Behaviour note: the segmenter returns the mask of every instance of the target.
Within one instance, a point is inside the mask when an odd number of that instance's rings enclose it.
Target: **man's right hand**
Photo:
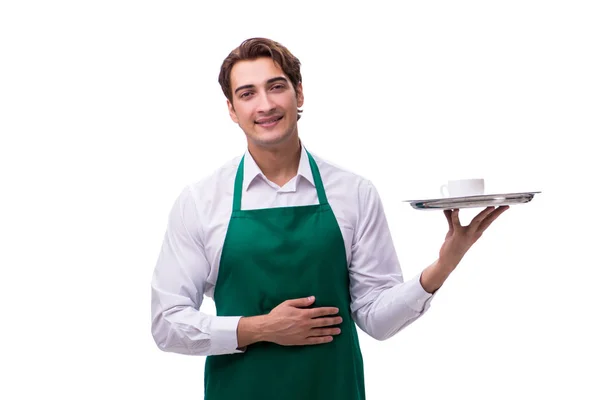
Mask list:
[[[286,346],[301,345],[312,345],[332,342],[333,336],[341,334],[340,328],[334,326],[342,323],[342,318],[336,315],[340,309],[333,307],[324,307],[307,309],[316,299],[312,296],[307,298],[294,299],[285,301],[276,307],[267,315],[252,317],[244,317],[240,319],[238,327],[238,347],[243,347],[261,341],[267,341]]]

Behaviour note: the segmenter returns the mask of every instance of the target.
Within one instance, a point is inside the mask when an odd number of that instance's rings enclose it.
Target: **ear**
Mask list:
[[[296,92],[297,104],[298,108],[302,107],[303,106],[304,98],[302,84],[302,82],[299,82],[296,88]]]
[[[230,116],[230,117],[234,123],[239,124],[239,120],[238,119],[234,108],[232,104],[229,100],[227,100],[227,104]]]

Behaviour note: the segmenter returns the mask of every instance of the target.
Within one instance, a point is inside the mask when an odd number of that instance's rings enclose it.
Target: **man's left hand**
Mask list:
[[[463,227],[459,220],[459,210],[443,210],[449,225],[449,229],[444,242],[439,253],[439,263],[445,267],[453,270],[471,247],[482,235],[485,230],[505,211],[510,207],[508,206],[492,207],[494,206],[485,209],[475,216],[469,225]]]

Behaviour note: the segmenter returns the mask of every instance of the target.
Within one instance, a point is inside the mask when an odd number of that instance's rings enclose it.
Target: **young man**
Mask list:
[[[166,351],[207,356],[205,372],[205,398],[209,400],[332,399],[365,399],[363,364],[355,324],[375,339],[386,340],[423,315],[435,293],[486,228],[508,207],[486,208],[467,226],[460,226],[458,211],[444,211],[450,227],[438,259],[418,276],[404,282],[381,202],[372,183],[310,154],[301,144],[297,128],[304,96],[299,61],[282,44],[258,37],[244,41],[224,60],[219,78],[232,120],[239,125],[247,137],[248,151],[215,171],[210,177],[185,188],[175,203],[152,281],[152,333],[159,348]],[[204,295],[214,298],[218,316],[207,315],[199,311]]]

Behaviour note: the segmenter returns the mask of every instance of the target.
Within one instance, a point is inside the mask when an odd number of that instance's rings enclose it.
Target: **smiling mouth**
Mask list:
[[[284,117],[282,116],[280,117],[275,117],[268,120],[263,121],[259,122],[254,122],[258,125],[264,126],[268,126],[273,125],[279,121]]]

